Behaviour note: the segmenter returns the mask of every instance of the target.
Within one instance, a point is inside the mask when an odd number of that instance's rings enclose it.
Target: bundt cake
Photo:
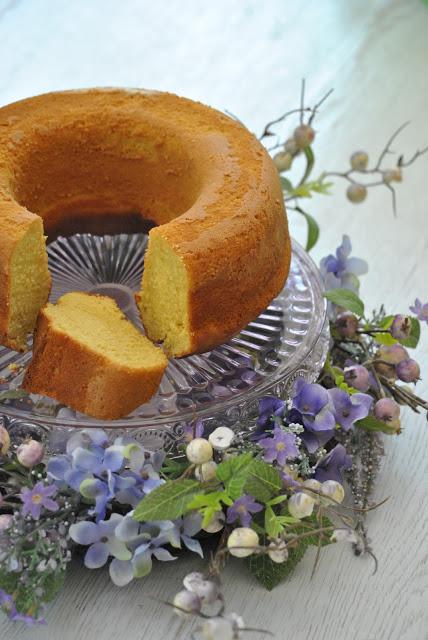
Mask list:
[[[290,263],[290,245],[282,195],[277,172],[266,150],[247,129],[231,118],[201,104],[166,93],[139,90],[97,89],[45,94],[0,108],[0,321],[0,341],[15,348],[24,348],[24,334],[33,327],[37,308],[44,304],[50,287],[40,217],[49,238],[84,231],[110,233],[151,228],[139,304],[146,333],[152,340],[163,342],[168,355],[179,356],[207,350],[234,335],[261,312],[284,285]]]
[[[48,303],[39,314],[34,340],[33,358],[24,378],[23,388],[30,392],[46,395],[74,409],[99,419],[116,419],[126,415],[149,399],[156,392],[168,362],[162,350],[156,347],[129,322],[114,301],[108,297],[90,295],[79,291],[63,295],[55,305]]]

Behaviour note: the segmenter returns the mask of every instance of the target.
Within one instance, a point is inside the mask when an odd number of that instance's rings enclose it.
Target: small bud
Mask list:
[[[200,611],[202,603],[199,597],[194,593],[190,591],[186,590],[182,590],[176,594],[173,601],[173,605],[178,608],[176,613],[196,613]]]
[[[389,363],[395,365],[404,360],[409,358],[409,355],[407,351],[401,344],[395,344],[391,346],[381,346],[377,354],[377,358]]]
[[[221,617],[213,617],[205,620],[201,629],[203,640],[232,640],[237,637],[233,625],[231,621]]]
[[[273,158],[274,163],[279,173],[289,170],[291,168],[293,157],[290,153],[286,152],[278,152]]]
[[[360,365],[353,365],[344,369],[344,377],[347,384],[353,387],[358,390],[363,392],[367,391],[370,387],[370,375],[368,370],[364,366]]]
[[[315,500],[310,496],[303,492],[299,492],[294,494],[289,498],[288,503],[288,509],[291,515],[296,518],[301,519],[309,516],[312,514],[315,504]]]
[[[297,155],[300,151],[294,139],[295,138],[290,138],[288,139],[287,139],[283,146],[285,152],[286,152],[292,155],[293,157]]]
[[[375,403],[374,410],[374,414],[377,419],[387,423],[389,423],[399,419],[400,413],[400,406],[393,399],[389,398],[382,398]]]
[[[232,531],[227,540],[227,546],[231,555],[242,558],[251,555],[257,550],[254,548],[259,546],[259,539],[257,534],[253,529],[246,527],[238,527]]]
[[[10,447],[10,437],[8,432],[6,428],[2,426],[0,426],[0,454],[5,455],[6,455]]]
[[[198,464],[202,464],[212,459],[213,453],[213,449],[210,443],[207,439],[201,438],[196,438],[187,445],[186,450],[186,455],[188,459],[191,463]]]
[[[218,451],[224,451],[228,449],[232,444],[235,437],[235,434],[233,430],[227,427],[218,427],[211,433],[209,437],[209,441],[214,449]]]
[[[211,460],[200,465],[196,467],[195,472],[195,478],[201,482],[210,482],[216,478],[216,474],[217,464]]]
[[[399,340],[403,340],[409,337],[411,333],[412,327],[412,322],[410,317],[405,315],[397,314],[394,318],[390,328],[390,332],[393,338]]]
[[[383,171],[382,176],[383,180],[386,184],[390,184],[392,182],[402,182],[402,173],[401,169],[397,167],[397,168],[390,169]]]
[[[356,151],[351,155],[350,162],[351,168],[356,171],[363,171],[367,168],[369,159],[367,153],[363,151]]]
[[[202,529],[209,533],[216,533],[224,528],[225,516],[223,511],[216,511],[209,523]]]
[[[288,550],[286,546],[284,541],[280,539],[276,540],[278,541],[273,541],[269,544],[267,553],[270,559],[275,563],[281,564],[287,561],[288,557]]]
[[[13,516],[9,514],[1,514],[0,517],[0,533],[4,532],[7,529],[12,525],[13,520]]]
[[[367,194],[367,189],[365,185],[359,184],[354,183],[349,186],[346,193],[348,199],[353,203],[359,203],[363,202],[366,198]]]
[[[359,325],[358,318],[353,314],[348,312],[344,312],[338,316],[335,322],[335,326],[340,336],[345,337],[351,338],[355,336]]]
[[[345,492],[343,486],[339,482],[332,480],[328,480],[322,483],[321,491],[324,497],[326,498],[322,498],[321,502],[327,505],[337,503],[342,503],[345,496]],[[331,500],[328,499],[331,498]]]
[[[311,145],[315,137],[315,132],[312,127],[306,124],[302,124],[295,129],[293,134],[294,140],[298,149],[303,149]]]
[[[404,382],[416,382],[420,377],[420,369],[419,365],[415,360],[411,359],[407,359],[400,362],[396,367],[398,378]]]
[[[17,452],[17,458],[19,463],[23,466],[27,468],[31,468],[35,466],[41,462],[43,458],[44,454],[44,447],[39,441],[35,440],[30,440],[23,443],[18,447]]]

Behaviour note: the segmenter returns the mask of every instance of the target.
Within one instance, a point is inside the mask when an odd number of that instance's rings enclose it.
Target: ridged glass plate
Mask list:
[[[32,429],[48,433],[53,448],[71,428],[100,426],[118,431],[128,430],[150,447],[173,446],[180,437],[184,424],[201,417],[213,426],[223,424],[244,431],[254,424],[258,398],[267,394],[284,395],[298,375],[310,380],[315,379],[325,358],[328,342],[325,306],[319,272],[307,254],[297,243],[293,242],[292,262],[289,276],[284,289],[262,314],[231,340],[210,352],[171,361],[155,397],[125,418],[110,422],[97,421],[69,409],[51,399],[34,395],[13,398],[0,402],[0,413],[10,428],[27,431]],[[104,236],[78,234],[67,238],[61,237],[48,246],[49,262],[53,280],[51,298],[53,302],[68,291],[90,291],[112,296],[130,319],[143,331],[134,300],[134,292],[140,288],[147,237],[143,234]],[[0,346],[0,398],[3,391],[19,390],[25,368],[31,358],[31,349],[23,355]]]

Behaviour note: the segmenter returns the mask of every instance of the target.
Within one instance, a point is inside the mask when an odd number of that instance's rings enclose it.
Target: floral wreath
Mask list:
[[[249,433],[239,436],[226,426],[211,430],[200,420],[185,425],[182,444],[172,453],[146,451],[133,437],[123,436],[111,441],[102,429],[77,430],[67,441],[65,454],[48,456],[41,441],[11,436],[5,427],[0,425],[0,607],[13,620],[31,624],[44,622],[44,611],[62,587],[73,552],[84,547],[84,567],[95,570],[108,563],[111,580],[119,587],[150,574],[154,562],[175,561],[181,548],[202,556],[208,538],[216,543],[204,573],[194,571],[184,577],[182,589],[166,603],[183,617],[199,616],[197,634],[207,640],[237,638],[251,629],[237,613],[226,613],[221,588],[221,573],[229,556],[243,558],[246,569],[269,590],[291,574],[309,546],[317,547],[314,571],[323,546],[336,542],[349,542],[356,555],[369,554],[378,565],[367,535],[366,515],[386,501],[374,505],[371,499],[383,450],[382,437],[400,434],[400,406],[428,410],[428,403],[415,394],[413,385],[420,377],[419,364],[407,352],[418,345],[421,321],[428,323],[428,305],[417,299],[408,314],[387,315],[383,306],[369,317],[359,296],[359,277],[367,272],[367,262],[351,255],[351,240],[345,235],[336,252],[322,259],[320,266],[328,302],[331,338],[329,354],[316,384],[298,379],[289,398],[260,397],[258,419]],[[314,119],[329,93],[314,107],[305,107],[303,82],[300,106],[267,124],[260,139],[276,139],[270,149],[281,180],[288,209],[304,216],[308,224],[307,249],[311,250],[320,235],[317,223],[300,203],[318,193],[328,193],[333,177],[347,181],[347,198],[354,203],[363,202],[370,188],[383,187],[391,191],[394,214],[396,210],[395,184],[402,180],[403,170],[428,150],[417,151],[406,161],[401,154],[393,167],[382,167],[402,126],[392,136],[371,169],[366,151],[353,152],[348,170],[324,172],[316,179],[311,179],[314,166]],[[276,128],[295,113],[301,120],[291,136],[283,141]],[[295,185],[285,175],[301,157],[304,166],[301,179]],[[0,402],[7,403],[13,396],[3,391]]]

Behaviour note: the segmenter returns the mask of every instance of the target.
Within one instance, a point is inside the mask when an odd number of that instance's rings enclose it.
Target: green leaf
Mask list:
[[[137,506],[134,513],[133,518],[139,521],[166,520],[173,520],[184,514],[188,508],[188,504],[195,495],[201,491],[200,484],[197,480],[184,479],[173,481],[175,480],[168,481],[144,497]]]
[[[0,402],[2,402],[6,400],[17,399],[23,398],[28,396],[27,392],[21,389],[15,389],[13,390],[9,390],[0,392]]]
[[[284,191],[291,192],[293,191],[293,186],[289,179],[283,176],[280,176],[280,178],[281,186]]]
[[[379,328],[384,329],[388,329],[391,327],[394,317],[393,315],[388,315],[383,318],[378,324]],[[368,329],[371,327],[369,326],[366,328]]]
[[[267,504],[271,506],[279,504],[283,502],[288,499],[288,496],[286,495],[281,495],[274,498],[267,503]]]
[[[233,500],[229,496],[226,491],[215,491],[210,493],[196,495],[188,504],[188,508],[198,510],[203,515],[202,528],[206,527],[209,524],[216,512],[223,510],[223,504],[230,506],[233,504]]]
[[[309,251],[314,247],[318,240],[320,231],[318,224],[312,216],[299,207],[296,207],[296,211],[298,211],[305,219],[307,223],[307,231],[306,250]]]
[[[321,528],[334,527],[331,521],[328,517],[324,515],[320,518],[318,513],[314,512],[310,517],[304,519],[289,527],[287,530],[288,535],[298,536],[309,533],[311,529],[315,530]],[[333,531],[326,533],[315,533],[312,535],[308,535],[299,541],[299,544],[303,543],[308,546],[326,546],[332,543],[330,538]]]
[[[162,466],[162,473],[166,476],[171,480],[179,478],[183,473],[189,466],[189,462],[187,460],[185,461],[176,460],[166,457]]]
[[[324,297],[338,306],[349,310],[359,316],[364,316],[364,304],[357,294],[348,289],[342,288],[338,288],[336,289],[332,289],[324,293]]]
[[[391,346],[397,343],[397,340],[392,337],[390,333],[386,332],[384,333],[377,333],[373,334],[373,337],[376,342],[382,345],[387,346]]]
[[[217,478],[223,483],[230,497],[235,500],[242,496],[253,459],[252,453],[248,452],[229,459],[219,464],[216,471]]]
[[[398,341],[404,346],[410,348],[415,348],[418,344],[420,337],[420,323],[417,318],[411,317],[411,324],[412,324],[410,336],[408,338]]]
[[[253,460],[253,461],[249,469],[247,480],[245,484],[245,492],[253,496],[258,500],[262,502],[268,502],[275,494],[279,493],[282,487],[281,479],[278,471],[272,466],[260,460]]]
[[[373,416],[370,415],[360,420],[355,422],[356,426],[370,432],[382,432],[389,435],[397,433],[400,429],[393,423],[391,424],[378,420]]]
[[[277,538],[282,532],[284,527],[278,520],[276,515],[273,510],[271,506],[267,505],[265,511],[265,530],[268,536],[273,538]]]
[[[301,544],[294,548],[289,550],[289,556],[286,562],[279,564],[272,561],[267,554],[251,555],[248,560],[247,565],[251,573],[266,589],[271,590],[292,573],[306,552],[307,544]]]

